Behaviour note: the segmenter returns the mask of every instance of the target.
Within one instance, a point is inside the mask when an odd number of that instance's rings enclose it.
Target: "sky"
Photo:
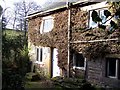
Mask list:
[[[3,8],[7,8],[8,7],[12,8],[14,3],[17,2],[22,1],[20,0],[0,0],[0,4]],[[47,0],[26,0],[29,1],[35,1],[37,4],[42,6],[46,1],[47,3]]]
[[[20,0],[0,0],[0,5],[2,6],[3,10],[4,13],[5,11],[5,14],[8,18],[13,16],[11,15],[13,14],[9,14],[12,13],[13,8],[14,10],[14,5],[12,5],[16,2],[22,1]],[[48,0],[25,0],[28,1],[34,1],[35,2],[42,7],[47,1]],[[7,28],[11,28],[11,23],[9,23],[7,26]],[[8,21],[10,22],[12,21]],[[50,1],[51,0],[49,0],[49,1]],[[7,8],[7,9],[6,10],[6,8]]]
[[[3,8],[3,13],[6,15],[8,16],[5,16],[9,18],[10,16],[10,18],[13,17],[11,13],[14,13],[12,12],[14,9],[14,5],[12,5],[16,2],[22,1],[20,0],[0,0],[0,4]],[[48,5],[48,1],[50,3],[53,2],[57,2],[55,1],[60,2],[64,2],[68,0],[24,0],[28,2],[29,1],[34,1],[35,2],[43,8],[46,4],[45,5],[46,1]],[[12,22],[10,23],[6,26],[10,28],[11,27],[11,23],[13,22],[11,21],[8,22]],[[4,13],[4,12],[5,12],[6,13]],[[9,25],[9,24],[10,24],[10,25]]]

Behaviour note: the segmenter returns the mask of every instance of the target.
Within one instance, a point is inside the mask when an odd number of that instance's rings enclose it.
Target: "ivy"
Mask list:
[[[2,77],[3,85],[3,90],[6,89],[4,90],[8,89],[17,90],[22,90],[24,86],[23,81],[24,83],[24,77],[26,73],[30,70],[30,64],[29,60],[28,55],[27,40],[25,39],[24,34],[22,35],[13,35],[11,32],[11,35],[5,34],[3,30],[2,43],[2,71],[3,79]]]
[[[91,17],[92,15],[92,20],[96,23],[98,23],[98,27],[104,29],[106,29],[106,26],[104,24],[108,21],[110,20],[111,29],[117,29],[118,28],[118,24],[120,24],[115,22],[116,21],[111,20],[112,18],[117,17],[117,20],[119,20],[120,16],[120,5],[119,7],[120,3],[120,2],[111,2],[113,3],[109,2],[110,6],[109,7],[108,6],[109,10],[104,10],[104,14],[106,18],[110,17],[112,17],[108,19],[104,22],[102,22],[102,18],[100,18],[98,14],[94,9],[93,11]],[[109,12],[110,8],[113,8],[111,9],[115,11],[112,13],[111,12],[110,10]],[[99,24],[99,22],[100,22],[100,23]]]
[[[102,22],[102,20],[99,16],[97,12],[94,10],[93,9],[92,15],[92,19],[95,23],[100,22]],[[94,18],[93,19],[93,17],[94,17]]]
[[[117,24],[113,21],[111,20],[110,24],[112,28],[113,28],[117,29],[118,28]]]
[[[106,17],[107,19],[110,15],[111,17],[111,13],[107,10],[104,10],[104,14]]]

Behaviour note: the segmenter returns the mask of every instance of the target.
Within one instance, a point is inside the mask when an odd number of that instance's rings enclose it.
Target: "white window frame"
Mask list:
[[[89,11],[89,15],[88,26],[89,28],[93,28],[98,27],[98,23],[95,24],[97,25],[92,26],[90,22],[91,20],[92,22],[91,18],[92,20],[91,14],[93,10],[97,11],[99,16],[100,16],[100,11],[103,10],[109,10],[105,7],[101,7],[103,8],[98,8],[90,10]],[[107,21],[104,25],[109,25],[109,22],[111,21]],[[106,21],[108,19],[107,17]],[[94,21],[94,23],[95,23],[95,22]]]
[[[76,54],[74,52],[73,57],[73,69],[76,69],[74,68],[78,69],[85,70],[86,66],[86,58],[84,58],[84,67],[80,67],[76,66]],[[82,54],[80,51],[79,54]]]
[[[45,16],[47,17],[43,17],[42,20],[40,28],[40,32],[41,34],[49,32],[53,29],[54,25],[54,18],[51,16]],[[52,23],[53,21],[52,26],[52,27],[49,31],[45,31],[44,28],[44,24],[45,20],[50,20],[48,19],[52,19]]]
[[[43,48],[41,47],[36,47],[36,60],[35,63],[42,64],[43,64]],[[42,51],[42,61],[41,58],[41,49]],[[38,53],[37,51],[38,49],[39,51]],[[37,57],[37,56],[38,56],[39,57]],[[38,61],[37,59],[38,58]]]
[[[108,59],[107,66],[107,77],[112,78],[118,79],[118,72],[119,74],[118,69],[119,60],[117,59],[116,58],[116,63],[115,72],[115,76],[109,76],[109,62],[108,64],[109,60]]]

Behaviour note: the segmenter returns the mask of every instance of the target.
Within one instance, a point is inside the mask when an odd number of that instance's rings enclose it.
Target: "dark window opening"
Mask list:
[[[37,48],[37,56],[36,60],[39,61],[39,48]]]
[[[73,60],[74,66],[79,67],[85,67],[84,63],[85,65],[85,60],[82,54],[78,53],[75,53],[73,57],[74,57]]]
[[[120,77],[120,70],[119,72],[120,68],[120,60],[119,62],[120,59],[116,58],[107,58],[106,71],[106,76],[110,78],[115,78],[119,79]]]
[[[40,62],[42,62],[42,57],[43,53],[42,48],[40,48]]]
[[[42,48],[37,48],[36,54],[37,52],[36,56],[37,54],[36,59],[38,62],[42,62],[42,59],[43,55],[42,57],[43,53]]]
[[[116,74],[116,60],[114,59],[109,59],[108,64],[108,73],[109,71],[108,75],[110,76],[114,76],[115,78]]]
[[[76,56],[76,66],[79,67],[84,67],[84,58],[82,54],[77,53]]]

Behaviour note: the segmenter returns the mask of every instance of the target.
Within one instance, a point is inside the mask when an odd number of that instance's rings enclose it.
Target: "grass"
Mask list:
[[[3,34],[7,34],[6,35],[11,37],[14,36],[24,35],[24,32],[23,31],[19,31],[8,29],[4,30],[3,29]]]
[[[25,85],[25,90],[29,89],[33,89],[44,88],[54,88],[54,85],[52,81],[48,80],[41,80],[43,81],[38,81],[30,82],[32,81],[27,81]]]
[[[41,83],[42,82],[26,82],[25,88],[27,89],[32,88],[42,88]]]
[[[64,90],[62,89],[67,90],[68,88],[73,89],[74,88],[78,90],[81,89],[86,89],[91,88],[89,89],[94,89],[94,87],[92,87],[90,83],[87,82],[82,79],[68,78],[63,79],[65,78],[51,78],[53,79],[42,80],[31,82],[33,81],[27,81],[25,86],[25,90],[30,89],[46,88],[54,88],[58,90]]]

